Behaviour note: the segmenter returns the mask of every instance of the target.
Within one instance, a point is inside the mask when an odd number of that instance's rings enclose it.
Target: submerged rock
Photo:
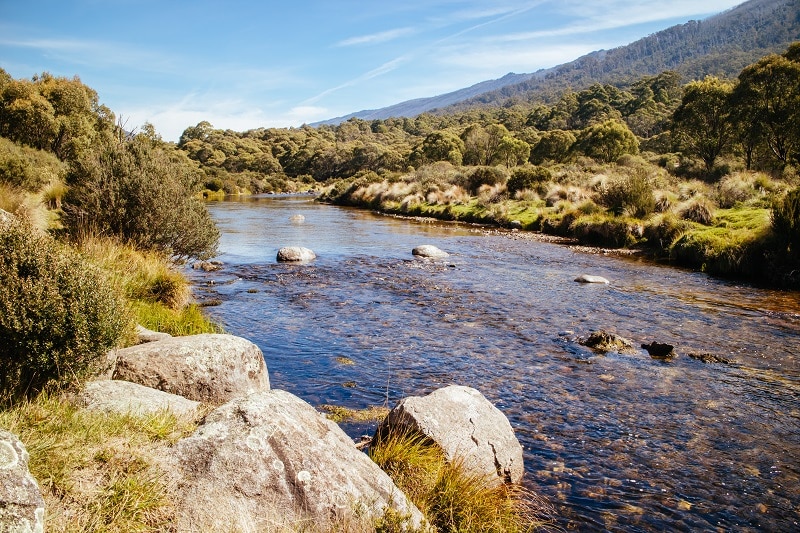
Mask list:
[[[687,355],[692,358],[699,360],[705,363],[733,364],[733,360],[717,355],[709,353],[688,353]]]
[[[400,401],[384,420],[375,435],[376,443],[390,431],[408,431],[425,436],[442,449],[448,461],[461,460],[468,473],[493,480],[495,484],[520,482],[524,473],[522,449],[507,418],[478,391],[472,388],[463,386],[448,386],[423,397],[409,397]]]
[[[579,341],[582,345],[586,346],[603,353],[610,352],[617,352],[623,354],[632,354],[637,352],[633,344],[630,340],[604,330],[599,330],[590,334],[587,339]]]
[[[29,455],[23,443],[13,434],[4,430],[0,430],[0,532],[40,533],[44,532],[45,508],[45,503],[38,485],[28,469]]]
[[[659,343],[654,341],[649,344],[641,344],[641,347],[647,351],[651,357],[659,359],[665,359],[675,357],[674,346],[669,344]]]
[[[267,369],[262,352],[255,344],[241,337],[219,334],[202,334],[184,337],[175,337],[121,349],[116,351],[117,362],[112,375],[113,379],[128,381],[181,396],[192,400],[219,405],[236,397],[270,389]]]
[[[428,258],[442,258],[450,256],[448,253],[443,251],[435,246],[431,245],[422,245],[415,247],[412,251],[412,255],[419,257]]]
[[[584,274],[574,279],[575,282],[585,283],[604,284],[610,284],[609,280],[604,277]]]
[[[219,261],[201,261],[193,263],[192,267],[195,270],[202,270],[206,272],[212,272],[220,270],[222,267],[223,263]]]
[[[419,527],[423,521],[421,513],[396,486],[389,476],[354,446],[353,441],[334,423],[328,420],[307,403],[286,391],[274,390],[236,399],[211,412],[192,436],[183,439],[176,444],[173,458],[176,464],[179,519],[177,530],[182,531],[367,531],[389,508],[408,518],[409,529]]]
[[[277,254],[277,261],[282,262],[308,262],[313,260],[317,257],[314,252],[307,248],[294,246],[292,247],[286,247],[280,248]]]

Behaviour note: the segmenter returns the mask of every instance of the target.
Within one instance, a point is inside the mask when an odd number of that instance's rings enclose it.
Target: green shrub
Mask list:
[[[77,238],[86,235],[112,235],[139,248],[160,251],[179,258],[197,257],[206,258],[214,255],[219,237],[219,233],[205,206],[194,194],[199,191],[200,175],[182,154],[167,147],[155,146],[141,135],[130,141],[100,140],[74,164],[67,175],[68,191],[63,201],[64,216],[62,220],[69,233]]]
[[[788,245],[792,254],[796,255],[800,255],[800,186],[788,193],[780,200],[774,202],[772,213],[772,228],[777,237]]]
[[[507,183],[508,193],[513,196],[516,192],[527,189],[532,190],[538,185],[552,179],[552,172],[546,167],[525,165],[514,169]]]
[[[508,177],[505,171],[497,167],[485,166],[474,167],[467,177],[467,188],[471,194],[476,194],[482,185],[489,185],[491,186],[504,183]]]
[[[643,218],[651,214],[655,211],[656,204],[651,181],[644,172],[635,172],[629,176],[611,181],[605,189],[600,192],[598,201],[616,215],[626,215],[639,218]]]
[[[122,294],[105,276],[99,268],[72,251],[15,219],[0,223],[0,247],[3,251],[0,261],[0,381],[4,400],[15,400],[36,394],[47,387],[60,388],[78,382],[103,369],[108,350],[118,345],[131,330],[131,320]]]

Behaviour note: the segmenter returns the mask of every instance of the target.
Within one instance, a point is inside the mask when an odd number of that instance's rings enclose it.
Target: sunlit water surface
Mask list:
[[[647,262],[575,251],[563,245],[532,241],[515,235],[492,235],[471,226],[408,221],[319,204],[306,197],[257,197],[208,204],[221,229],[221,272],[191,271],[198,299],[223,301],[207,311],[231,333],[249,338],[263,350],[273,387],[290,391],[314,405],[335,404],[356,408],[393,403],[408,395],[422,395],[452,383],[477,388],[508,416],[525,450],[526,483],[554,503],[563,529],[643,531],[684,530],[791,531],[800,525],[800,294],[757,289]],[[675,344],[679,357],[669,362],[654,360],[643,350],[634,355],[596,354],[576,341],[602,328],[642,344],[654,341]],[[311,247],[319,258],[307,265],[278,264],[275,259],[278,248],[293,245]],[[432,244],[452,254],[445,261],[414,260],[411,249],[420,244]],[[610,285],[584,285],[572,280],[582,272],[610,278]],[[687,354],[709,353],[731,359],[735,364],[706,364]],[[355,438],[375,427],[351,425],[344,428]],[[304,223],[291,222],[293,215],[304,215]]]

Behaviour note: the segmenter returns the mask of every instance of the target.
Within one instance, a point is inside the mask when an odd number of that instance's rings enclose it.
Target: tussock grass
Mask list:
[[[180,438],[191,433],[196,428],[191,421],[179,419],[169,412],[163,411],[152,415],[140,416],[95,412],[80,409],[63,398],[43,395],[33,401],[20,404],[13,409],[0,412],[0,425],[18,436],[25,444],[30,456],[29,468],[39,484],[46,502],[48,532],[95,532],[168,531],[176,510],[169,496],[167,470],[157,462],[159,455]]]
[[[392,477],[396,484],[417,506],[436,530],[442,532],[480,533],[503,532],[512,533],[538,531],[549,525],[545,518],[551,512],[539,497],[521,487],[492,484],[489,479],[468,474],[459,461],[448,462],[439,448],[433,445],[422,435],[403,432],[389,432],[371,446],[369,453],[371,458]]]
[[[201,307],[195,304],[190,304],[179,310],[172,309],[158,302],[136,301],[132,303],[132,308],[140,325],[153,331],[163,332],[175,336],[194,335],[204,333],[224,333],[223,328],[210,320],[201,312]]]
[[[97,263],[122,287],[139,324],[154,331],[164,332],[176,336],[192,335],[202,333],[218,333],[223,330],[203,315],[198,305],[188,303],[191,294],[188,280],[159,252],[138,250],[132,246],[120,244],[113,239],[98,237],[84,237],[77,245],[78,249]]]
[[[114,239],[88,236],[76,243],[79,250],[109,272],[120,285],[129,299],[160,303],[172,309],[180,309],[188,303],[190,288],[188,282],[183,275],[172,267],[163,255],[153,251],[142,251],[128,245],[121,244]]]

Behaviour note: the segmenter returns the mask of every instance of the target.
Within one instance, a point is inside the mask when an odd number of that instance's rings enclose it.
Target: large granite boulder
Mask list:
[[[78,396],[78,403],[87,409],[106,412],[129,413],[140,415],[154,414],[160,411],[167,410],[178,416],[193,418],[197,414],[200,403],[186,398],[127,381],[117,380],[98,380],[88,382]]]
[[[291,262],[300,263],[313,261],[316,257],[315,253],[311,250],[303,247],[291,246],[293,247],[286,247],[280,248],[277,254],[277,261],[282,262]]]
[[[174,337],[116,350],[116,365],[112,375],[114,380],[125,380],[197,401],[216,405],[220,405],[234,398],[255,392],[269,390],[270,386],[266,365],[261,350],[253,343],[243,338],[225,334],[201,334],[184,337]]]
[[[45,509],[44,501],[37,483],[30,473],[28,468],[29,456],[24,446],[16,436],[6,430],[0,430],[0,532],[40,533],[44,531]]]
[[[478,391],[472,388],[463,386],[448,386],[423,397],[409,397],[400,401],[375,432],[377,441],[389,431],[409,432],[424,435],[442,449],[448,461],[461,461],[469,473],[484,477],[495,483],[520,483],[524,473],[522,449],[507,418]]]
[[[448,257],[450,255],[448,253],[432,245],[421,245],[412,249],[412,255],[419,257],[426,258],[431,258],[431,259]]]
[[[371,524],[389,508],[409,517],[409,525],[419,526],[423,519],[421,514],[384,472],[363,453],[356,449],[351,439],[334,423],[328,420],[307,403],[285,391],[274,390],[236,399],[212,411],[193,435],[177,442],[174,453],[178,478],[176,486],[179,514],[178,531],[336,531],[351,527],[361,521]]]

